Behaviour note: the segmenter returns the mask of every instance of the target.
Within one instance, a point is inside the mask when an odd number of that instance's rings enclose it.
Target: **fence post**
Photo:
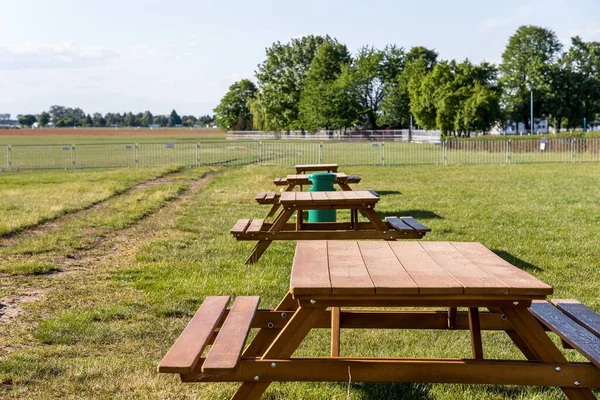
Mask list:
[[[7,148],[7,170],[12,170],[12,147],[9,145]]]
[[[575,163],[575,144],[576,138],[571,138],[571,162]]]
[[[136,168],[139,166],[139,157],[138,150],[138,146],[137,142],[134,146],[134,164]]]
[[[318,156],[318,164],[322,164],[322,150],[323,144],[321,143],[323,142],[319,143]]]
[[[380,153],[381,165],[384,166],[385,164],[385,155],[384,142],[381,142],[381,148]]]
[[[200,163],[200,143],[196,143],[195,157],[196,159],[196,167],[199,167]]]
[[[511,148],[511,139],[510,139],[506,141],[506,160],[507,164],[510,164],[511,162],[511,152],[510,154]]]
[[[72,169],[76,169],[76,150],[75,145],[72,145],[71,148],[71,167]]]
[[[262,161],[262,142],[258,142],[257,160],[257,163],[260,165]]]
[[[445,140],[442,142],[443,158],[443,163],[446,164],[447,164],[447,140]]]

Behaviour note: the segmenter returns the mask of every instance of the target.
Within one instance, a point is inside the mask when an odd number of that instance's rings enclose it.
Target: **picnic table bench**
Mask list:
[[[338,164],[302,164],[300,165],[295,165],[295,169],[297,174],[303,174],[307,172],[337,172],[338,168]]]
[[[574,344],[579,344],[565,329],[556,327],[564,318],[563,308],[576,317],[569,322],[590,331],[578,323],[584,320],[595,327],[599,316],[571,303],[557,302],[558,309],[543,300],[553,292],[551,287],[500,258],[479,243],[422,242],[300,241],[297,246],[292,268],[289,291],[275,309],[258,309],[260,298],[256,296],[239,296],[228,310],[229,296],[207,297],[188,325],[158,366],[158,372],[179,374],[183,382],[242,382],[232,399],[259,399],[272,382],[307,381],[336,382],[355,382],[409,382],[548,386],[560,387],[569,399],[595,399],[590,389],[600,387],[600,369],[597,362],[569,362],[551,340],[537,319],[543,321]],[[343,329],[402,329],[468,330],[471,338],[472,358],[405,358],[359,357],[350,353],[339,357],[292,357],[311,329],[330,329],[332,333],[332,349],[339,346],[339,332]],[[505,332],[528,360],[486,359],[481,338],[481,330]],[[598,335],[591,333],[578,341],[589,357]],[[431,310],[424,307],[459,307],[467,310],[457,312],[452,323],[447,312]],[[260,328],[252,341],[244,347],[250,328]],[[205,357],[202,352],[213,344]],[[339,306],[353,309],[340,311]]]
[[[250,264],[256,262],[274,240],[313,240],[336,239],[379,239],[386,240],[409,239],[421,239],[430,229],[409,216],[399,217],[388,216],[383,221],[373,209],[380,198],[370,191],[336,191],[332,192],[283,192],[278,199],[282,209],[271,224],[263,219],[239,219],[229,232],[238,240],[250,240],[258,242],[245,263]],[[350,222],[332,222],[312,223],[303,221],[303,210],[344,209],[350,210]],[[296,213],[296,220],[293,224],[289,219]],[[363,222],[359,221],[359,214],[368,220]]]

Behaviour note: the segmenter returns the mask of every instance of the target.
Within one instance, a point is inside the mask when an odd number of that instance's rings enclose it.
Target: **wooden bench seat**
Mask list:
[[[531,312],[542,324],[555,333],[565,342],[573,348],[577,350],[600,369],[600,338],[597,331],[588,329],[589,324],[583,325],[579,324],[580,319],[587,319],[591,315],[581,307],[573,307],[566,306],[576,317],[575,319],[571,318],[568,314],[547,301],[534,301],[531,306]],[[561,304],[562,300],[555,300],[556,304]],[[600,316],[594,317],[591,320],[597,320]],[[565,309],[565,304],[573,304],[575,303],[562,303]],[[591,309],[590,311],[595,314]]]
[[[273,183],[277,186],[286,186],[288,183],[286,178],[274,178]]]
[[[239,364],[243,348],[260,301],[260,296],[241,296],[236,298],[231,309],[227,314],[226,308],[230,298],[226,296],[208,296],[170,350],[161,361],[158,366],[158,373],[173,373],[186,374],[191,373],[197,368],[204,350],[212,341],[212,345],[201,367],[201,371],[213,375],[229,374],[234,372]],[[225,322],[221,321],[226,313]],[[214,332],[220,324],[220,329]]]
[[[414,231],[426,233],[431,231],[431,229],[423,225],[410,216],[400,217],[394,217],[386,217],[385,220],[391,228],[400,231],[405,231],[410,232]]]
[[[256,202],[260,204],[275,204],[279,203],[280,193],[270,192],[263,192],[258,194],[255,198]]]

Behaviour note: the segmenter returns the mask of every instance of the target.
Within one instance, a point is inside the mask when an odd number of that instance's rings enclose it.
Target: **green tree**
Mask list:
[[[168,123],[167,126],[172,127],[179,125],[181,125],[182,121],[181,117],[177,114],[177,112],[173,109],[168,119]]]
[[[28,114],[24,115],[23,115],[18,118],[18,123],[23,126],[30,127],[37,121],[37,119],[34,115]]]
[[[215,115],[215,121],[220,128],[226,130],[245,130],[252,129],[252,116],[248,107],[250,100],[256,96],[256,85],[248,79],[244,79],[231,85],[228,91],[221,100],[218,106],[214,109]]]
[[[431,72],[427,73],[425,64],[422,60],[414,63],[415,71],[413,80],[411,84],[411,109],[414,104],[413,112],[418,124],[427,129],[440,129],[443,134],[451,134],[461,136],[467,135],[471,132],[486,132],[500,120],[500,88],[497,81],[497,72],[494,66],[485,62],[478,65],[474,65],[468,61],[460,63],[444,61],[437,63]]]
[[[151,112],[149,111],[145,111],[140,119],[140,121],[141,125],[146,126],[148,126],[152,124],[153,122],[153,116]]]
[[[44,111],[45,112],[40,113],[38,117],[38,121],[40,125],[41,126],[43,127],[47,126],[50,121],[50,114]]]
[[[506,106],[506,111],[512,120],[525,122],[527,129],[531,129],[529,121],[530,90],[534,91],[534,113],[538,116],[551,114],[551,88],[553,65],[557,62],[562,49],[562,45],[552,30],[535,26],[522,26],[510,37],[506,48],[502,55],[502,62],[499,67],[501,75],[501,83],[504,89],[503,101]]]
[[[106,125],[106,121],[104,117],[103,117],[101,113],[95,112],[92,117],[92,122],[94,127],[105,127]]]
[[[313,130],[319,128],[331,129],[344,128],[352,125],[355,119],[350,115],[349,111],[357,107],[352,107],[353,97],[351,92],[347,91],[340,77],[343,68],[349,64],[351,58],[346,46],[338,43],[327,42],[321,45],[311,63],[305,82],[299,105],[301,125],[305,128]]]
[[[287,130],[301,128],[299,118],[299,103],[306,75],[319,46],[326,42],[338,43],[328,36],[316,36],[310,35],[297,39],[292,39],[288,44],[275,43],[266,50],[266,60],[258,66],[256,74],[259,90],[257,96],[264,111],[264,124],[274,130]]]
[[[93,122],[92,118],[88,113],[85,118],[83,126],[84,125],[86,127],[91,127],[93,126]]]

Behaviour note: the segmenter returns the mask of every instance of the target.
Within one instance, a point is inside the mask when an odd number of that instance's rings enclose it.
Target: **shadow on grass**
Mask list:
[[[404,216],[410,216],[418,220],[433,219],[444,219],[443,217],[432,211],[426,210],[414,209],[409,210],[405,210],[392,212],[377,212],[382,219],[388,216],[395,216],[399,217]]]
[[[505,251],[501,250],[496,250],[492,249],[493,252],[500,257],[511,264],[523,270],[528,271],[532,271],[539,272],[543,271],[543,269],[530,263],[519,258]]]
[[[402,194],[401,192],[393,190],[375,190],[379,196],[392,195],[398,195]]]
[[[360,398],[364,399],[375,400],[408,399],[415,400],[429,400],[433,399],[429,392],[431,388],[431,385],[426,383],[403,383],[393,382],[389,383],[373,382],[367,383],[353,383],[352,386],[355,390],[361,392]]]

